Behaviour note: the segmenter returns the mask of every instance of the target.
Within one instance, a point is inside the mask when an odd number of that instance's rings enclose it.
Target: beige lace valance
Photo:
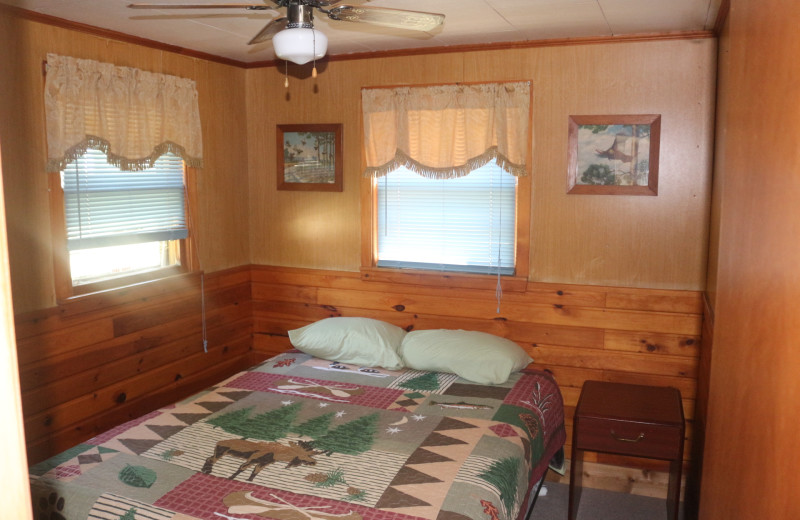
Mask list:
[[[110,162],[123,170],[138,170],[149,168],[158,157],[168,151],[178,155],[191,167],[202,168],[202,140],[197,91],[193,80],[95,61],[48,54],[45,91],[46,124],[48,152],[47,171],[60,171],[71,161],[81,155],[90,147],[99,147],[107,154]]]
[[[494,159],[507,172],[519,176],[527,174],[526,161],[531,144],[529,123],[530,119],[531,87],[530,82],[509,82],[459,85],[446,85],[422,87],[368,88],[362,90],[362,97],[367,175],[382,176],[402,165],[429,178],[449,178],[462,176]]]

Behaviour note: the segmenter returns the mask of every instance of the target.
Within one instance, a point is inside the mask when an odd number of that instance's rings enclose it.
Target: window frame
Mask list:
[[[384,281],[407,281],[411,283],[434,283],[442,285],[481,288],[494,288],[497,283],[498,275],[490,274],[466,273],[451,271],[388,268],[377,266],[378,244],[377,179],[371,176],[361,178],[360,189],[361,213],[361,276],[363,280]],[[531,203],[531,174],[518,177],[515,206],[516,218],[515,257],[515,274],[499,276],[504,290],[517,290],[524,291],[528,280],[529,270]]]
[[[181,264],[130,275],[73,286],[72,280],[67,240],[64,198],[60,172],[48,172],[48,189],[50,197],[50,214],[56,300],[60,302],[88,294],[121,288],[141,283],[153,281],[172,276],[196,271],[200,267],[193,236],[192,208],[196,207],[196,168],[187,167],[184,162],[183,173],[185,191],[184,204],[187,217],[186,222],[188,230],[187,238],[178,240],[178,256]]]

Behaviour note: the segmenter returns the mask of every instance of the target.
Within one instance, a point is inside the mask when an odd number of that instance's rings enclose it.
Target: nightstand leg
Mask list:
[[[682,464],[682,459],[670,461],[670,474],[667,498],[667,511],[669,520],[678,520],[679,516],[680,492]]]
[[[575,520],[578,512],[578,506],[582,489],[583,461],[583,450],[576,449],[574,443],[572,449],[570,472],[569,497],[568,520]]]

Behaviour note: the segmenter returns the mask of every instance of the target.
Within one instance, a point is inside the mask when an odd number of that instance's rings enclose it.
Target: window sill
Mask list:
[[[93,281],[72,286],[72,297],[86,294],[91,294],[121,288],[129,287],[137,284],[160,280],[173,276],[179,275],[185,272],[185,268],[179,265],[152,269],[125,276],[121,276],[96,279]]]
[[[361,279],[364,281],[445,287],[452,288],[485,289],[492,290],[496,289],[498,277],[494,275],[477,274],[409,269],[403,269],[368,267],[362,267],[360,271]],[[516,276],[500,276],[500,282],[503,291],[514,292],[525,292],[527,287],[527,278]]]
[[[142,281],[132,281],[128,284],[74,295],[66,298],[57,298],[57,304],[64,309],[63,315],[79,314],[88,310],[123,304],[138,300],[142,300],[156,296],[172,293],[190,288],[200,288],[202,271],[192,271],[194,272],[168,273],[163,276]]]

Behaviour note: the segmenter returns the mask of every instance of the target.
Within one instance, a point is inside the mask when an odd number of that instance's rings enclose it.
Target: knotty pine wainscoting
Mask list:
[[[203,351],[200,287],[200,275],[195,273],[79,298],[52,308],[16,316],[17,344],[28,460],[33,464],[121,423],[188,396],[251,365],[252,321],[249,266],[205,275],[205,284],[208,354]]]
[[[286,331],[330,316],[361,316],[384,320],[409,330],[441,328],[478,330],[506,337],[522,345],[534,359],[534,366],[552,372],[560,386],[566,404],[567,458],[571,449],[572,417],[583,382],[589,379],[677,387],[682,395],[687,423],[685,453],[687,467],[691,446],[703,306],[701,291],[679,291],[550,284],[513,280],[504,289],[498,315],[494,280],[456,279],[437,275],[428,276],[371,270],[360,273],[261,266],[252,266],[254,362],[291,348]],[[667,465],[658,461],[586,453],[584,485],[659,497],[666,497]],[[561,480],[568,483],[568,473]]]
[[[119,290],[87,296],[52,308],[16,316],[16,326],[22,397],[29,462],[33,464],[123,422],[190,395],[268,357],[291,348],[287,331],[330,316],[365,316],[390,322],[409,330],[441,328],[478,330],[513,339],[534,357],[534,366],[554,373],[566,403],[567,457],[571,450],[572,417],[583,382],[589,379],[670,386],[681,390],[687,422],[686,466],[691,452],[703,305],[701,292],[534,283],[518,279],[505,280],[498,314],[494,280],[478,277],[455,277],[372,270],[363,273],[254,265],[206,274],[205,283],[208,353],[203,353],[199,274],[190,274]],[[586,453],[584,485],[651,496],[666,497],[667,466],[657,461]]]

